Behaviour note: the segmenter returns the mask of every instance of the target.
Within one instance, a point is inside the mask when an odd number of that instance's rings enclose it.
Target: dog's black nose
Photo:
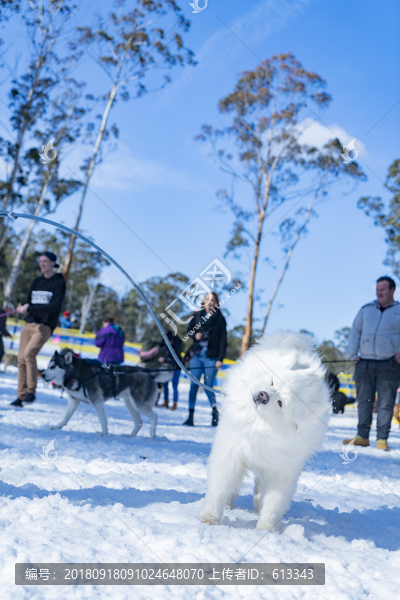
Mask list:
[[[263,391],[260,391],[258,395],[254,396],[253,397],[254,402],[257,403],[267,404],[269,401],[269,396],[267,392]]]

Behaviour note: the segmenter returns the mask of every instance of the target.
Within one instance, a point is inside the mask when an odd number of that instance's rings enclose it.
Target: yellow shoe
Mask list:
[[[381,439],[379,440],[377,440],[377,449],[381,449],[385,451],[389,451],[390,449],[387,443],[387,440]]]
[[[362,437],[358,435],[351,439],[344,439],[343,442],[345,444],[353,443],[355,445],[360,446],[367,447],[371,444],[369,444],[369,440]]]
[[[177,402],[173,402],[173,404],[171,408],[172,411],[177,410]]]

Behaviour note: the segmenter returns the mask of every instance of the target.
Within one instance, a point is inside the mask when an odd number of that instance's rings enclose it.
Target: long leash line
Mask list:
[[[205,389],[214,393],[225,395],[223,392],[210,387],[202,383],[187,370],[173,348],[152,306],[143,291],[122,267],[107,253],[101,248],[82,234],[71,229],[57,222],[37,216],[28,214],[11,212],[0,209],[0,217],[8,217],[14,219],[20,218],[38,221],[58,228],[80,239],[94,248],[98,251],[124,275],[135,289],[146,305],[162,336],[172,356],[181,369],[193,383]]]

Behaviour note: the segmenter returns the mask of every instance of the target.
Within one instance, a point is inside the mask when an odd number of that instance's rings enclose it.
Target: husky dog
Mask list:
[[[59,429],[65,426],[69,421],[81,402],[93,405],[95,409],[101,425],[101,434],[105,436],[108,432],[107,419],[103,402],[111,398],[120,398],[124,400],[127,408],[135,423],[134,429],[128,437],[135,437],[142,426],[141,412],[151,420],[150,438],[154,438],[156,433],[157,415],[153,410],[157,397],[157,382],[163,382],[172,378],[173,372],[164,368],[162,372],[148,373],[140,367],[116,366],[105,366],[97,361],[86,360],[79,358],[69,349],[63,349],[60,353],[56,351],[42,376],[45,381],[60,385],[68,392],[68,404],[66,412],[62,420],[51,429]]]
[[[311,340],[305,335],[286,331],[279,331],[271,335],[264,335],[229,371],[224,390],[227,394],[223,401],[220,423],[217,429],[209,461],[208,488],[200,517],[201,521],[211,524],[219,523],[226,503],[230,503],[239,490],[242,479],[247,469],[256,475],[254,502],[259,515],[257,530],[279,530],[278,523],[290,507],[299,477],[307,460],[319,447],[325,434],[330,404],[329,388],[324,378],[325,370],[318,355],[314,350]]]

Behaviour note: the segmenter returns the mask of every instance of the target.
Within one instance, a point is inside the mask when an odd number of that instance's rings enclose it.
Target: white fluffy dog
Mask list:
[[[279,331],[271,335],[265,335],[230,369],[224,389],[226,395],[223,401],[220,423],[218,427],[209,460],[208,487],[200,517],[201,521],[212,524],[219,523],[226,503],[231,504],[240,487],[246,468],[255,474],[256,480],[254,499],[255,507],[259,514],[257,530],[271,529],[277,531],[279,522],[290,506],[297,482],[307,460],[320,445],[326,429],[330,404],[328,387],[324,379],[325,370],[307,335],[287,331]]]

